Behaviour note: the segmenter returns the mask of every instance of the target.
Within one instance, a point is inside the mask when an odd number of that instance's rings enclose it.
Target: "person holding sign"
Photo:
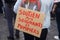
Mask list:
[[[17,11],[19,6],[24,7],[25,6],[25,4],[27,4],[27,3],[29,0],[20,0],[16,2],[15,6],[14,6],[14,12],[17,13]],[[38,2],[32,5],[35,5],[34,7],[33,10],[37,10],[40,11],[40,2]],[[16,30],[16,33],[15,33],[17,37],[19,37],[19,31],[18,30]],[[33,6],[32,7],[30,6],[31,8],[30,9],[32,9]],[[26,8],[27,8],[27,5],[26,5]],[[37,6],[35,4],[37,4]],[[26,3],[24,4],[24,3]],[[36,0],[37,1],[37,0]],[[18,4],[17,3],[18,3]],[[20,4],[21,3],[21,4]],[[29,5],[29,4],[28,4]],[[37,6],[38,6],[38,7]],[[36,7],[37,7],[37,8]],[[35,8],[36,8],[36,9]],[[24,34],[25,34],[25,33]]]
[[[17,0],[16,4],[14,6],[14,11],[16,14],[19,6],[20,8],[20,6],[25,8],[28,9],[29,9],[41,12],[45,13],[45,17],[44,22],[42,29],[41,35],[40,38],[36,37],[26,33],[24,33],[24,36],[25,40],[34,40],[35,37],[35,40],[46,40],[47,35],[49,26],[50,26],[50,12],[52,8],[54,0],[24,0],[24,2],[21,0]],[[47,1],[48,1],[48,2],[47,3]],[[37,3],[38,3],[38,4],[37,5]],[[17,34],[18,34],[18,33],[17,32]]]

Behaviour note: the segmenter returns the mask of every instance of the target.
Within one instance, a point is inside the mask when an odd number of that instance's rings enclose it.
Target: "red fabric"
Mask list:
[[[38,6],[38,10],[42,9],[41,8],[41,4],[39,0],[37,3]]]
[[[36,0],[28,0],[33,3],[37,3],[38,9],[39,11],[41,8],[41,6],[40,1]],[[25,0],[23,0],[23,3],[27,1]]]
[[[30,2],[31,2],[34,3],[32,2],[36,3],[38,1],[36,0],[30,0]]]

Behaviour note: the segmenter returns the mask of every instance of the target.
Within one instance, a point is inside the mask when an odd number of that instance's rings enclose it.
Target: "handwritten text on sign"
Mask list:
[[[33,11],[29,9],[27,9],[20,7],[18,11],[15,24],[15,28],[19,30],[27,33],[35,36],[40,37],[41,32],[44,19],[44,16],[46,16],[42,13],[35,11]]]

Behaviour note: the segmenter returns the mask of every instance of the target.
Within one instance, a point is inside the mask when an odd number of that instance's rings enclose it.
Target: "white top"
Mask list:
[[[46,16],[45,17],[44,21],[43,28],[49,28],[50,26],[50,21],[51,23],[50,18],[50,12],[52,8],[54,1],[55,0],[40,0],[41,2],[41,8],[40,12],[44,12]],[[17,0],[16,4],[14,5],[14,9],[13,9],[16,14],[18,9],[18,8],[20,5],[22,0]]]
[[[51,23],[50,16],[50,12],[51,12],[54,1],[55,0],[41,0],[41,8],[40,12],[44,12],[46,16],[45,15],[44,25],[43,23],[43,28],[49,28],[50,26],[50,21]]]

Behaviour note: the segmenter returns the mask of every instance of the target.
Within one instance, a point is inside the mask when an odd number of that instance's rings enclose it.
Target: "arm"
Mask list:
[[[52,9],[54,4],[54,0],[52,0],[50,6],[50,13],[52,10],[54,9]]]
[[[16,14],[17,12],[17,11],[19,7],[20,5],[21,7],[21,4],[22,0],[17,0],[14,6],[13,10]]]

